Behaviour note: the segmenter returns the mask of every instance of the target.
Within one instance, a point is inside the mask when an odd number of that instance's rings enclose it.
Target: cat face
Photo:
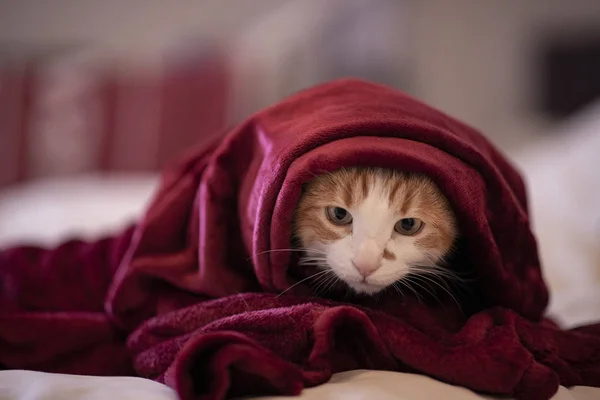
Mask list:
[[[447,200],[433,182],[424,176],[381,169],[350,168],[319,176],[308,183],[296,211],[294,219],[294,233],[305,253],[302,263],[315,265],[331,271],[357,293],[374,294],[393,284],[409,274],[439,269],[438,265],[449,251],[458,234],[456,219]]]

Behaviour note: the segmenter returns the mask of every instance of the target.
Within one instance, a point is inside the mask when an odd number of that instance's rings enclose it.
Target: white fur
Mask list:
[[[404,236],[394,232],[394,226],[399,219],[419,217],[414,212],[410,215],[402,215],[390,207],[387,191],[381,180],[376,180],[367,197],[363,202],[351,208],[345,208],[353,215],[352,233],[339,240],[329,243],[316,241],[308,245],[316,252],[309,252],[308,257],[319,258],[321,252],[325,252],[327,266],[333,270],[336,275],[358,293],[373,294],[391,285],[405,276],[411,271],[411,266],[418,265],[430,265],[442,255],[424,252],[415,245],[418,236]],[[365,278],[361,274],[354,265],[376,265],[377,269]],[[395,261],[382,258],[383,252],[386,248],[396,256]],[[422,233],[431,228],[425,224]],[[337,206],[343,207],[341,203]]]

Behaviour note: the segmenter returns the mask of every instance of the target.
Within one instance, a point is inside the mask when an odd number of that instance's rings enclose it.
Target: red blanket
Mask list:
[[[143,218],[132,228],[112,238],[89,243],[74,240],[55,249],[20,247],[0,252],[0,363],[5,367],[85,374],[134,374],[162,381],[175,388],[183,399],[215,399],[248,394],[299,394],[303,387],[325,383],[334,372],[360,368],[417,372],[482,392],[510,395],[525,399],[549,399],[560,385],[600,385],[600,325],[564,331],[542,317],[548,298],[529,221],[524,185],[518,173],[481,134],[469,127],[397,91],[362,81],[340,80],[303,91],[247,119],[219,142],[193,152],[166,172],[159,189]],[[454,265],[476,276],[470,295],[434,302],[390,295],[386,298],[316,298],[301,284],[280,295],[303,276],[290,253],[266,251],[289,248],[292,213],[301,193],[301,185],[316,174],[358,164],[426,173],[439,184],[455,209],[464,238]]]

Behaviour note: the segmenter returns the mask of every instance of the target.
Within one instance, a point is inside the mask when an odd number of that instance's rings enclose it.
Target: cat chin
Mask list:
[[[359,282],[345,282],[350,288],[358,294],[373,295],[385,289],[388,286],[376,285],[367,283]]]

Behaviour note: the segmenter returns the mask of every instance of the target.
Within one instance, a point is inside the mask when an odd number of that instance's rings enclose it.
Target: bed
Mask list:
[[[518,166],[525,172],[529,185],[534,227],[538,237],[546,278],[552,293],[549,312],[562,326],[571,327],[600,319],[600,254],[597,245],[600,237],[600,186],[598,176],[600,165],[597,155],[600,148],[600,104],[596,104],[559,128],[552,138],[515,152],[512,156]],[[155,189],[157,178],[154,174],[116,174],[112,175],[89,175],[66,179],[47,180],[19,185],[0,193],[0,247],[26,241],[45,244],[49,246],[75,235],[87,238],[94,238],[121,228],[136,217]],[[140,378],[76,376],[28,371],[1,371],[0,376],[0,399],[13,400],[63,399],[110,399],[115,400],[138,399],[165,400],[176,399],[176,393],[162,384]],[[420,375],[378,371],[356,370],[334,375],[329,383],[303,391],[301,399],[412,399],[423,398],[472,399],[491,398]],[[559,400],[600,398],[600,389],[587,387],[561,388],[553,399]]]

